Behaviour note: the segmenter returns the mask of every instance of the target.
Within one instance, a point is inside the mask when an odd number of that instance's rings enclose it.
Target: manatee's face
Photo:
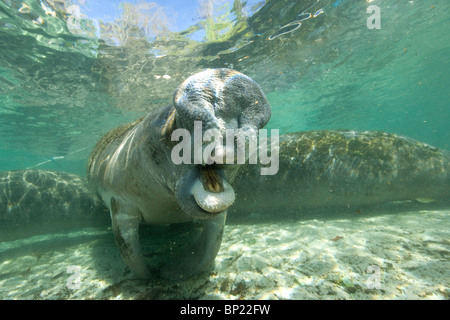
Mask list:
[[[178,180],[175,185],[175,195],[180,206],[184,212],[196,218],[209,218],[221,213],[234,203],[235,195],[233,189],[227,181],[227,177],[232,177],[236,172],[238,141],[247,141],[240,148],[246,148],[249,139],[256,139],[256,133],[269,121],[271,113],[267,99],[259,86],[247,76],[230,69],[209,69],[192,76],[185,80],[175,92],[174,99],[175,111],[170,122],[168,133],[172,134],[172,141],[175,133],[183,133],[182,140],[190,145],[191,151],[189,159],[184,158],[191,164],[182,163]],[[186,139],[186,133],[191,137]]]

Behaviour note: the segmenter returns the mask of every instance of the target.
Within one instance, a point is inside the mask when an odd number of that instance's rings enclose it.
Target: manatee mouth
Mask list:
[[[225,211],[228,207],[232,205],[235,199],[235,194],[233,189],[219,174],[214,165],[207,165],[199,167],[199,178],[194,183],[192,187],[192,193],[196,202],[200,208],[210,213],[217,213]]]

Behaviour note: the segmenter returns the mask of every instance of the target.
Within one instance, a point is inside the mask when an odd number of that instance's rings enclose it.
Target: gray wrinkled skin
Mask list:
[[[170,224],[202,219],[203,232],[192,248],[174,257],[172,262],[163,267],[160,275],[171,280],[184,279],[204,270],[213,263],[220,246],[227,211],[217,212],[208,212],[198,205],[192,193],[192,185],[199,180],[200,170],[205,164],[186,164],[174,165],[171,159],[171,151],[174,145],[171,139],[171,133],[176,129],[186,129],[193,134],[194,121],[202,121],[203,131],[214,128],[224,133],[225,129],[235,129],[239,128],[256,131],[264,126],[270,118],[270,109],[267,100],[258,85],[246,76],[230,69],[209,69],[186,79],[174,93],[174,105],[151,111],[146,117],[131,124],[115,129],[102,138],[92,152],[88,167],[88,179],[110,211],[114,236],[123,260],[141,278],[149,278],[159,271],[149,269],[142,252],[139,237],[139,224]],[[214,165],[208,168],[224,180],[232,181],[238,165]],[[213,195],[220,197],[220,192]]]
[[[240,167],[239,174],[233,184],[237,200],[229,210],[231,216],[237,220],[251,214],[268,217],[283,213],[297,217],[303,216],[308,209],[353,208],[388,203],[393,201],[412,200],[421,198],[446,201],[450,200],[450,158],[449,153],[412,139],[389,133],[370,131],[361,132],[343,131],[316,131],[291,133],[280,136],[279,153],[279,172],[273,176],[259,176],[260,165],[248,165]]]
[[[0,240],[4,241],[53,232],[58,232],[88,226],[103,226],[109,221],[104,208],[94,196],[94,192],[89,187],[85,179],[75,175],[63,172],[57,172],[42,170],[17,170],[0,172]]]

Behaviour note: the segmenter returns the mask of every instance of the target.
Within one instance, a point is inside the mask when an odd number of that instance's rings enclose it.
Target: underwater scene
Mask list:
[[[170,300],[448,300],[450,296],[450,139],[450,1],[443,0],[0,0],[0,300]],[[179,310],[192,314],[200,310]]]

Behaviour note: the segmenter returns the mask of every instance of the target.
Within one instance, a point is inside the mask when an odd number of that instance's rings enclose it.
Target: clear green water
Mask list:
[[[162,1],[78,0],[0,0],[0,171],[30,168],[57,170],[85,175],[88,156],[95,143],[110,129],[139,117],[152,108],[171,103],[174,90],[188,76],[205,68],[231,67],[248,75],[261,85],[272,106],[272,118],[267,127],[279,129],[283,133],[302,130],[331,129],[380,130],[404,135],[450,151],[450,2],[446,0],[169,0]],[[218,273],[195,290],[181,286],[170,295],[157,287],[153,294],[148,284],[136,283],[122,264],[110,231],[83,231],[69,235],[35,238],[3,243],[0,252],[0,299],[19,299],[202,298],[248,299],[322,299],[449,298],[448,253],[448,210],[438,211],[420,211],[398,215],[368,215],[359,219],[315,220],[304,222],[229,226],[216,262]],[[381,267],[383,278],[383,291],[360,291],[368,276],[365,272],[368,263]],[[84,274],[82,291],[67,290],[67,265],[79,265]],[[381,11],[381,29],[367,29],[368,5],[377,5]],[[348,277],[361,284],[357,291],[339,289]],[[254,266],[273,266],[267,275]]]
[[[302,1],[275,0],[263,1],[177,1],[168,1],[153,5],[149,2],[128,1],[128,6],[115,1],[22,1],[0,0],[0,170],[23,169],[62,155],[64,159],[47,162],[36,167],[83,174],[90,150],[103,133],[144,113],[150,108],[170,103],[174,89],[187,76],[208,67],[231,67],[250,76],[262,86],[272,106],[273,116],[268,126],[286,132],[302,130],[347,128],[359,130],[381,130],[406,135],[444,149],[450,149],[450,89],[450,32],[450,3],[446,0],[427,1],[377,0],[370,3],[364,0]],[[366,22],[370,15],[366,10],[372,3],[381,9],[381,29],[368,29]],[[308,17],[307,13],[312,13],[297,29],[290,27],[280,28],[294,21]]]

